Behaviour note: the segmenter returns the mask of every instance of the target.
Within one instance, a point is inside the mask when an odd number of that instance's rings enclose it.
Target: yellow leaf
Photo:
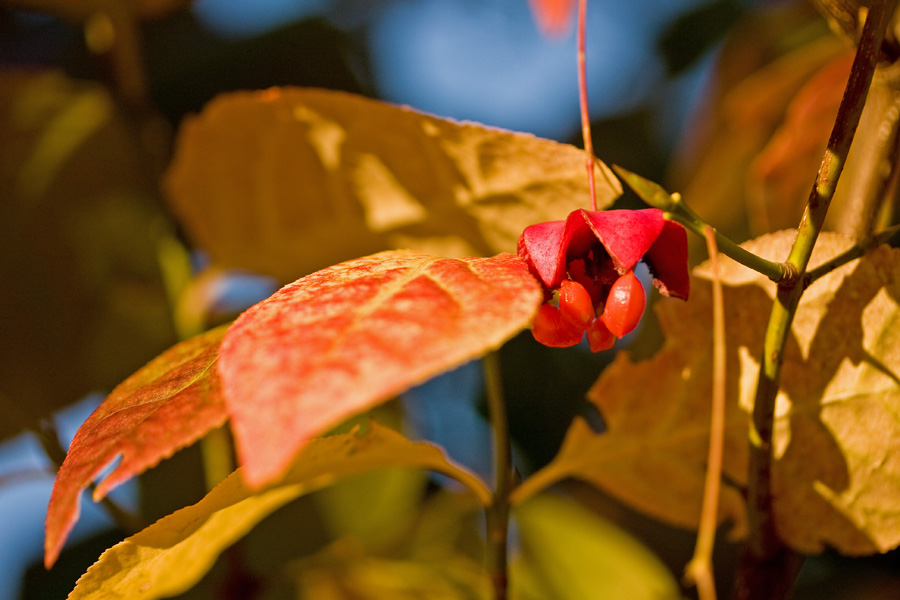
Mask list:
[[[900,544],[900,378],[900,250],[882,247],[811,284],[801,302],[785,354],[782,388],[777,400],[775,429],[774,510],[779,534],[796,550],[810,554],[831,546],[846,554],[882,553]],[[689,303],[663,302],[657,307],[667,342],[653,359],[636,363],[621,353],[588,394],[601,411],[609,431],[597,436],[582,420],[574,423],[556,460],[516,490],[517,502],[567,475],[584,479],[657,518],[686,527],[697,527],[709,429],[711,382],[711,299],[706,265],[695,270]],[[747,531],[742,487],[746,485],[749,426],[764,331],[776,288],[767,279],[729,260],[722,263],[727,335],[727,387],[726,434],[720,518],[733,520],[736,536]],[[791,231],[764,236],[745,246],[773,261],[785,257],[796,233]],[[812,267],[848,248],[851,242],[837,234],[823,235],[813,256]]]
[[[329,265],[388,249],[405,248],[454,257],[514,252],[519,234],[529,224],[564,218],[572,210],[587,205],[588,193],[583,152],[572,146],[470,123],[458,123],[341,92],[294,88],[274,88],[266,91],[225,94],[212,101],[200,116],[187,121],[181,131],[174,160],[167,176],[167,189],[174,208],[196,242],[222,266],[246,268],[289,281]],[[606,166],[597,161],[598,204],[602,209],[621,193],[621,186]]]
[[[366,433],[353,432],[315,440],[305,449],[286,477],[274,486],[255,494],[245,486],[241,472],[236,471],[195,505],[179,510],[104,552],[98,561],[79,580],[69,599],[109,600],[138,598],[149,600],[178,594],[190,588],[207,572],[222,551],[253,528],[259,521],[293,499],[321,488],[342,477],[388,467],[400,466],[431,469],[454,477],[471,489],[483,505],[490,502],[490,491],[478,478],[448,460],[441,449],[428,443],[410,441],[392,430],[374,423]]]
[[[461,553],[449,550],[428,556],[404,558],[382,557],[366,554],[363,547],[349,539],[341,539],[310,560],[305,560],[297,566],[296,580],[302,598],[341,600],[414,600],[424,598],[431,600],[488,600],[491,596],[490,580],[480,565]]]
[[[393,534],[390,539],[382,539],[373,544],[371,539],[350,531],[316,553],[293,561],[288,568],[288,577],[297,585],[301,598],[363,600],[397,600],[427,598],[431,600],[487,600],[492,597],[490,578],[480,559],[482,545],[472,533],[480,520],[480,507],[471,498],[441,489],[413,507],[405,505],[409,514],[383,526],[393,526]],[[358,495],[354,510],[365,518],[372,496]],[[366,498],[366,511],[360,511],[359,498]]]

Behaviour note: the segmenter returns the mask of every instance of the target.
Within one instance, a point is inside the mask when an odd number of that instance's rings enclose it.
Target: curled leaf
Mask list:
[[[97,486],[93,499],[99,500],[117,485],[149,468],[200,438],[211,429],[223,424],[227,417],[215,365],[227,326],[222,326],[172,347],[120,384],[80,427],[73,440],[55,481],[46,517],[45,564],[49,567],[55,562],[78,516],[80,494],[116,457],[121,456],[121,461]]]
[[[530,323],[544,295],[522,260],[506,253],[490,258],[449,259],[403,251],[390,251],[339,264],[300,279],[242,314],[225,336],[219,368],[241,465],[250,485],[257,488],[279,477],[306,442],[353,415],[364,411],[417,384],[495,349]]]

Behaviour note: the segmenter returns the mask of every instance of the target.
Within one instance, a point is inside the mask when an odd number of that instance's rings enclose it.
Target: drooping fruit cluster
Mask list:
[[[547,298],[534,320],[532,330],[535,340],[552,347],[565,347],[577,344],[586,336],[591,350],[597,352],[611,348],[615,341],[635,329],[643,314],[646,304],[645,292],[633,269],[640,260],[646,263],[654,277],[653,284],[665,295],[686,299],[689,291],[689,277],[687,267],[687,243],[685,231],[679,224],[665,220],[659,209],[595,211],[576,210],[564,221],[542,223],[526,228],[519,240],[519,253],[527,262],[531,271],[543,284]]]

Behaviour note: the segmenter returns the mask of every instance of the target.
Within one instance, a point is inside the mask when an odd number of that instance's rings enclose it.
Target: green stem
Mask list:
[[[847,263],[861,257],[874,249],[880,245],[887,242],[900,231],[900,225],[895,225],[876,234],[871,235],[861,240],[847,250],[813,269],[809,270],[802,278],[803,286],[808,287],[811,283],[828,274]]]
[[[773,432],[775,404],[780,382],[784,353],[791,327],[804,287],[794,282],[779,284],[776,298],[765,334],[763,354],[753,413],[748,481],[748,513],[750,525],[750,540],[738,583],[737,598],[775,600],[788,594],[800,558],[779,539],[774,519],[772,490]],[[861,40],[823,161],[811,191],[795,242],[786,261],[802,277],[806,269],[836,187],[859,121],[875,68],[887,24],[897,0],[873,3],[866,21]]]
[[[712,229],[719,252],[778,283],[794,283],[798,274],[788,265],[767,260],[741,247],[707,223],[689,207],[677,193],[671,194],[659,185],[615,164],[612,169],[649,205],[664,211],[667,219],[677,222],[700,237],[705,237],[707,227]]]
[[[493,501],[487,510],[486,539],[487,551],[486,562],[493,584],[496,600],[505,600],[507,596],[508,570],[508,530],[510,506],[509,497],[512,486],[512,469],[511,450],[506,409],[502,386],[499,358],[496,352],[491,352],[483,358],[486,391],[490,420],[493,432],[495,477],[495,487]]]

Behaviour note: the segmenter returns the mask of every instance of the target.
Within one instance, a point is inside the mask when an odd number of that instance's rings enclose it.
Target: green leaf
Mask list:
[[[167,188],[173,207],[194,240],[222,266],[245,268],[274,276],[285,282],[338,262],[392,248],[407,248],[452,257],[514,252],[519,234],[529,224],[563,218],[589,200],[583,152],[572,146],[470,123],[458,123],[341,92],[293,88],[275,88],[260,92],[220,95],[197,117],[186,121],[180,133],[175,157],[167,177]],[[621,186],[606,166],[597,162],[598,207],[608,206],[621,192]]]
[[[440,448],[424,442],[412,442],[395,432],[373,422],[366,433],[355,431],[312,441],[282,481],[256,494],[245,485],[239,469],[195,505],[179,510],[104,552],[99,559],[79,580],[69,599],[113,600],[138,598],[149,600],[175,595],[189,589],[207,572],[222,551],[248,532],[259,521],[293,499],[321,488],[343,477],[394,466],[431,469],[458,479],[473,491],[482,503],[490,503],[490,492],[478,478],[448,460]]]
[[[669,571],[646,547],[617,527],[571,501],[547,494],[534,497],[517,507],[514,512],[522,547],[520,559],[513,563],[511,596],[515,600],[582,600],[588,598],[603,598],[609,600],[673,600],[681,598],[679,586]]]
[[[448,259],[402,251],[390,251],[342,263],[300,279],[242,314],[224,337],[219,368],[239,458],[249,484],[258,487],[279,478],[306,441],[424,381],[491,351],[528,326],[544,297],[539,286],[520,257],[504,254],[489,258]]]
[[[777,396],[773,468],[774,514],[779,534],[797,551],[814,554],[829,546],[847,554],[884,552],[900,544],[900,463],[897,450],[900,434],[900,300],[900,250],[882,247],[811,284],[801,301],[785,353],[781,392]],[[697,527],[709,433],[711,378],[711,302],[707,266],[696,268],[689,303],[662,302],[657,305],[666,345],[652,359],[634,364],[623,352],[606,370],[588,394],[603,416],[609,430],[598,436],[580,419],[573,424],[557,458],[516,490],[513,501],[520,501],[558,480],[570,476],[584,479],[650,515],[684,527]],[[746,509],[741,489],[746,485],[750,420],[764,332],[775,293],[774,283],[728,259],[720,264],[724,288],[727,346],[727,394],[723,485],[719,518],[734,521],[734,535],[746,533]],[[760,238],[744,246],[770,260],[786,256],[796,233],[788,231]],[[836,234],[822,235],[811,263],[813,267],[848,248],[852,242]]]

